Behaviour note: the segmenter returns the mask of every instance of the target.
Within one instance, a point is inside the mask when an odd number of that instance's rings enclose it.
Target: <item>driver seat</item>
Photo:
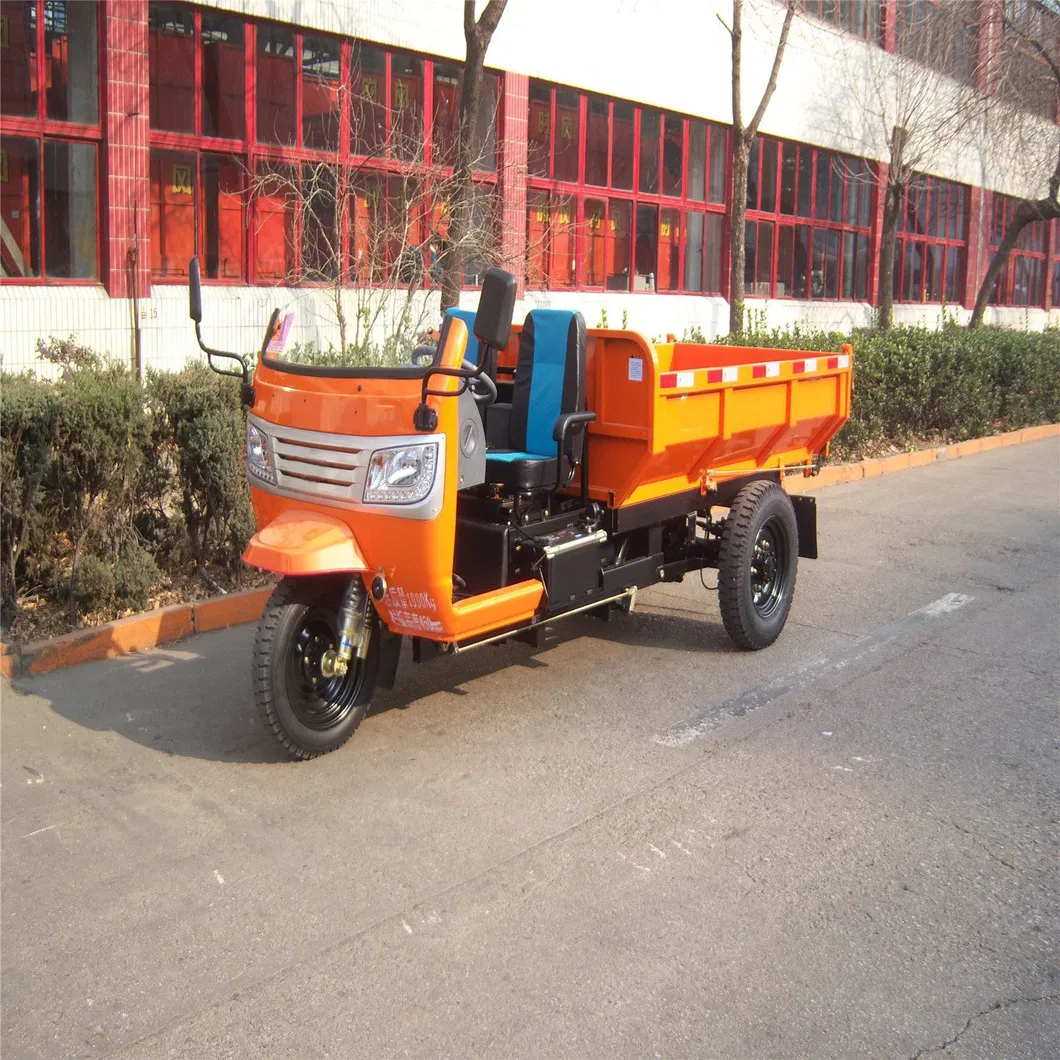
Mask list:
[[[522,330],[511,405],[495,404],[487,407],[486,430],[487,438],[486,481],[521,491],[552,489],[567,484],[557,482],[559,440],[556,435],[565,414],[583,412],[585,408],[586,324],[580,311],[537,309],[528,313]],[[570,436],[570,449],[581,431],[576,429]]]

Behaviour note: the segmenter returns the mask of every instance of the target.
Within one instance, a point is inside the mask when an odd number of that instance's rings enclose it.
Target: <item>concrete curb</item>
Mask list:
[[[0,641],[0,675],[8,677],[39,674],[85,662],[115,657],[184,639],[190,635],[258,621],[273,589],[263,588],[159,609],[53,638],[31,642],[18,649]],[[841,483],[848,483],[1010,446],[1060,436],[1060,424],[1048,424],[940,447],[849,464],[827,466],[814,478],[789,477],[783,482],[788,493],[799,494]]]

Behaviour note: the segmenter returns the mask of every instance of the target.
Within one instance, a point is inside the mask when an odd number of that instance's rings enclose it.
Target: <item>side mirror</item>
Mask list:
[[[475,320],[474,335],[493,350],[504,350],[508,345],[516,296],[516,276],[497,268],[490,268],[484,273],[480,298]]]
[[[189,263],[189,317],[198,324],[202,321],[201,287],[200,276],[200,267],[197,257],[192,257]]]

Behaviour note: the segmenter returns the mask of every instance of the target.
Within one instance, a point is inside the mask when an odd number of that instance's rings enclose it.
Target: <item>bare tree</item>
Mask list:
[[[742,332],[744,324],[744,284],[746,207],[749,155],[763,117],[777,85],[777,80],[795,13],[801,7],[801,0],[785,0],[786,12],[768,80],[757,108],[750,122],[744,126],[742,104],[742,24],[743,0],[733,0],[732,26],[725,26],[731,37],[732,132],[733,142],[733,179],[730,242],[730,308],[729,331],[735,334]]]
[[[944,0],[936,5],[900,5],[893,52],[871,47],[866,54],[869,66],[863,71],[851,70],[848,79],[855,106],[869,124],[873,137],[888,145],[888,168],[885,182],[877,291],[877,325],[885,330],[892,326],[897,233],[906,194],[928,173],[957,151],[982,119],[981,96],[973,88],[978,72],[976,7],[960,0]]]
[[[476,262],[481,267],[499,261],[496,198],[490,186],[459,187],[460,177],[442,162],[426,166],[422,122],[405,107],[388,112],[374,91],[368,96],[343,86],[335,94],[334,121],[343,110],[343,97],[348,94],[353,137],[362,160],[354,165],[333,157],[300,164],[266,163],[247,175],[246,185],[258,227],[283,225],[282,260],[271,264],[275,282],[308,286],[300,295],[307,307],[325,303],[327,324],[337,330],[338,348],[303,348],[294,355],[323,362],[362,363],[402,360],[436,323],[437,305],[430,296],[430,288],[442,280],[444,263],[450,256],[459,257],[462,277],[464,266]],[[487,160],[470,150],[464,152],[467,173],[486,166]],[[460,228],[455,231],[453,201],[462,202]],[[479,126],[478,150],[486,150]]]
[[[441,300],[443,310],[458,303],[463,283],[463,274],[468,248],[467,236],[474,226],[475,191],[472,179],[474,164],[480,150],[478,131],[481,127],[483,69],[488,47],[506,6],[507,0],[490,0],[476,21],[474,0],[464,0],[464,29],[466,45],[466,57],[461,76],[459,111],[456,134],[456,153],[451,183],[451,196],[449,202],[451,238],[444,254]]]
[[[1033,181],[1045,195],[1018,199],[1011,220],[981,282],[968,327],[980,326],[987,306],[1011,253],[1028,225],[1060,217],[1060,134],[1056,124],[1060,101],[1060,11],[1037,0],[1008,0],[998,13],[999,41],[987,74],[992,98],[996,104],[994,118],[1007,129],[1020,159],[1039,160],[1044,167]]]

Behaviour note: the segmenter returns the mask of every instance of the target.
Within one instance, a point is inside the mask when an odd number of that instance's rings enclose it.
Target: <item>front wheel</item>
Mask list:
[[[774,482],[759,479],[742,488],[733,502],[722,533],[719,557],[719,603],[725,628],[735,643],[748,650],[758,650],[773,644],[785,625],[793,598],[797,571],[798,539],[794,508],[788,495]]]
[[[376,683],[379,665],[380,629],[373,610],[369,610],[370,638],[366,659],[352,658],[345,676],[325,676],[320,665],[326,651],[337,649],[339,642],[339,616],[343,595],[343,579],[322,577],[284,578],[272,594],[259,625],[255,641],[253,664],[255,699],[267,727],[293,758],[308,760],[338,748],[350,738],[367,711]]]

